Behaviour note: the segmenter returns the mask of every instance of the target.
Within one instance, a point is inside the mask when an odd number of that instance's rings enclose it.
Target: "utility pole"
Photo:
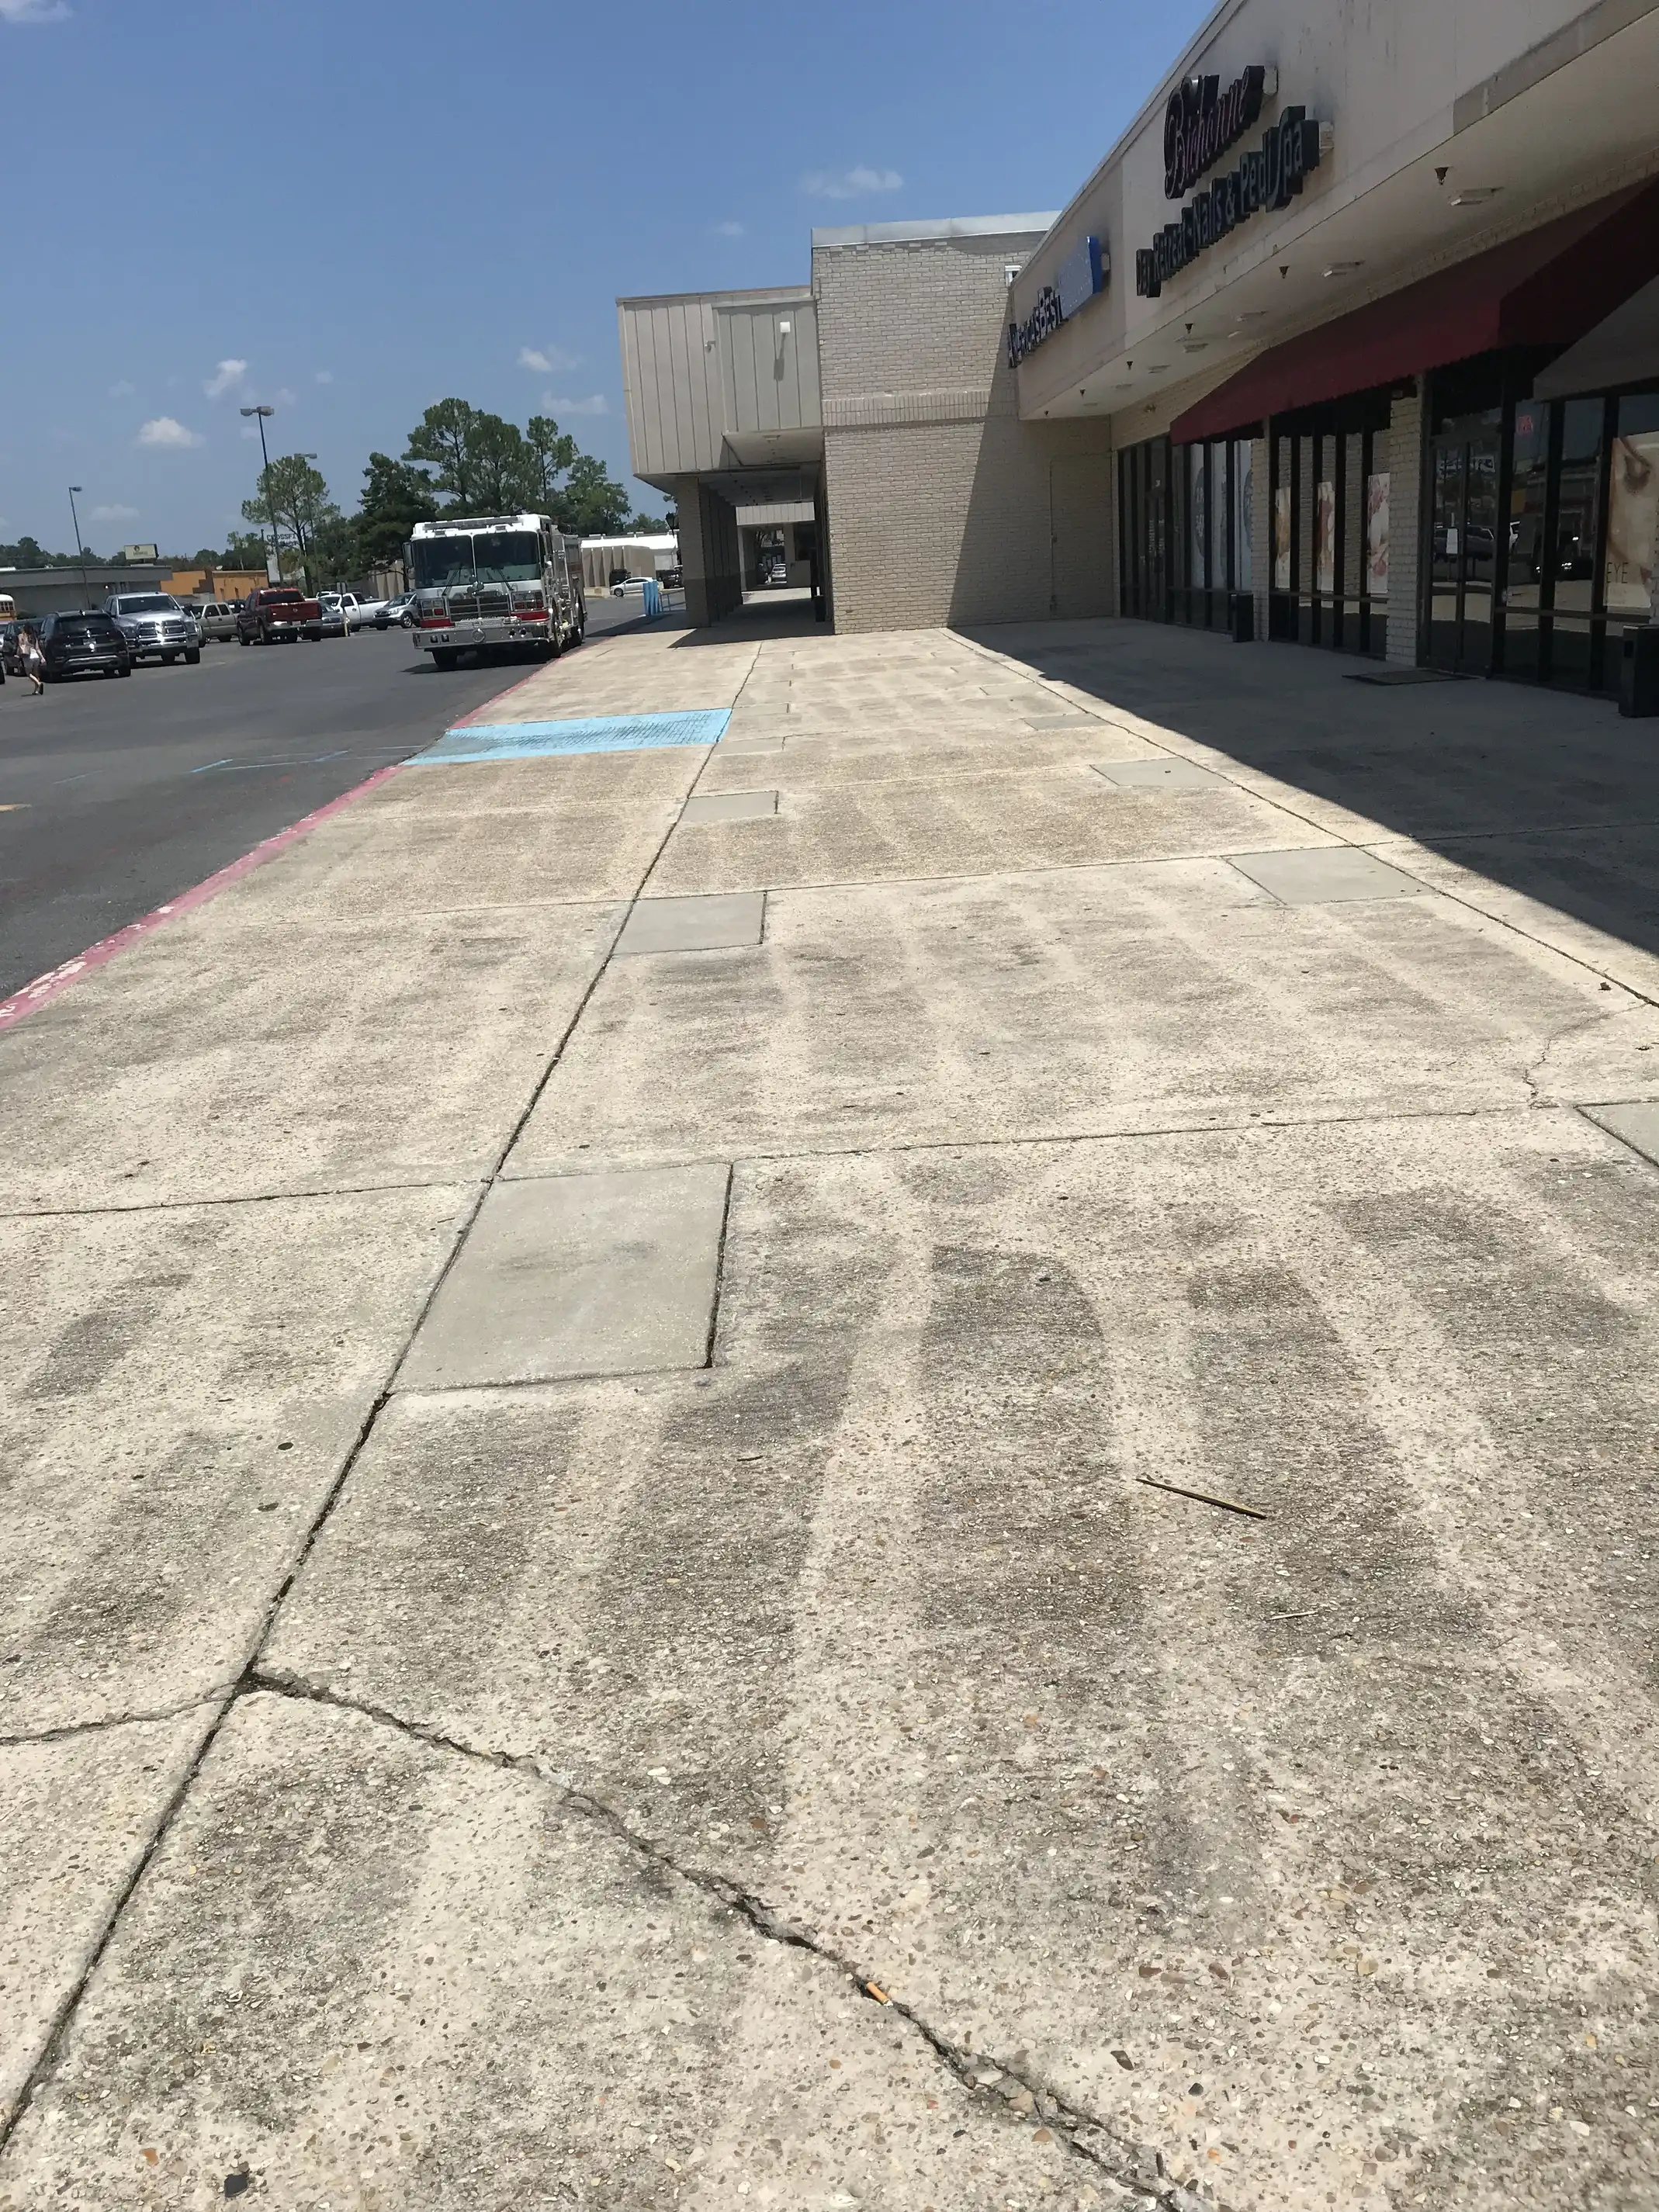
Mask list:
[[[85,549],[81,537],[75,497],[76,494],[83,490],[83,487],[70,485],[69,489],[77,556],[83,585],[83,605],[89,605],[89,584],[85,558]]]
[[[244,417],[258,418],[262,454],[263,470],[272,531],[272,551],[268,573],[270,582],[280,582],[280,538],[276,505],[274,483],[271,477],[264,422],[276,411],[269,404],[243,406],[240,411]]]

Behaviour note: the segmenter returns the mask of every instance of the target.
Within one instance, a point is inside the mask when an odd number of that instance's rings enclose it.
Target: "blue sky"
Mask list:
[[[563,5],[560,0],[290,0],[204,9],[167,0],[0,0],[7,293],[0,360],[0,537],[71,547],[66,485],[82,483],[84,535],[98,550],[151,538],[174,553],[224,542],[258,470],[237,405],[256,398],[276,405],[272,451],[314,451],[337,499],[352,507],[370,448],[398,453],[426,404],[453,393],[517,419],[550,410],[653,508],[662,500],[628,476],[614,306],[617,295],[806,281],[813,224],[1024,211],[1061,206],[1100,159],[1208,9],[1189,0],[1152,9],[1120,1],[835,0],[831,6],[691,0],[678,7]]]

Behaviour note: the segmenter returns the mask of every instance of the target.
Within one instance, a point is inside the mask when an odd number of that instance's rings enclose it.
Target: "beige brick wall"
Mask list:
[[[1419,396],[1392,399],[1388,446],[1389,477],[1389,562],[1387,660],[1398,665],[1414,665],[1418,659],[1418,601],[1423,441],[1422,403]]]
[[[1107,613],[1115,606],[1110,436],[1105,420],[1021,423],[1006,351],[1006,262],[1020,257],[1028,240],[979,238],[818,248],[814,253],[825,417],[825,471],[836,629],[844,632]]]

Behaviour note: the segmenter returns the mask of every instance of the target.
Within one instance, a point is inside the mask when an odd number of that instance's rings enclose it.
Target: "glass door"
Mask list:
[[[1436,441],[1433,451],[1429,665],[1453,672],[1487,674],[1492,665],[1494,591],[1498,563],[1498,446],[1496,439],[1469,440],[1455,437]]]

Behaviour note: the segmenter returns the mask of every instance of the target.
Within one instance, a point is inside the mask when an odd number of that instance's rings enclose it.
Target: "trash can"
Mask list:
[[[1623,633],[1620,673],[1620,714],[1627,717],[1659,717],[1659,624],[1627,627]]]
[[[1251,594],[1236,591],[1229,596],[1229,628],[1232,641],[1239,643],[1254,641],[1255,601]]]

